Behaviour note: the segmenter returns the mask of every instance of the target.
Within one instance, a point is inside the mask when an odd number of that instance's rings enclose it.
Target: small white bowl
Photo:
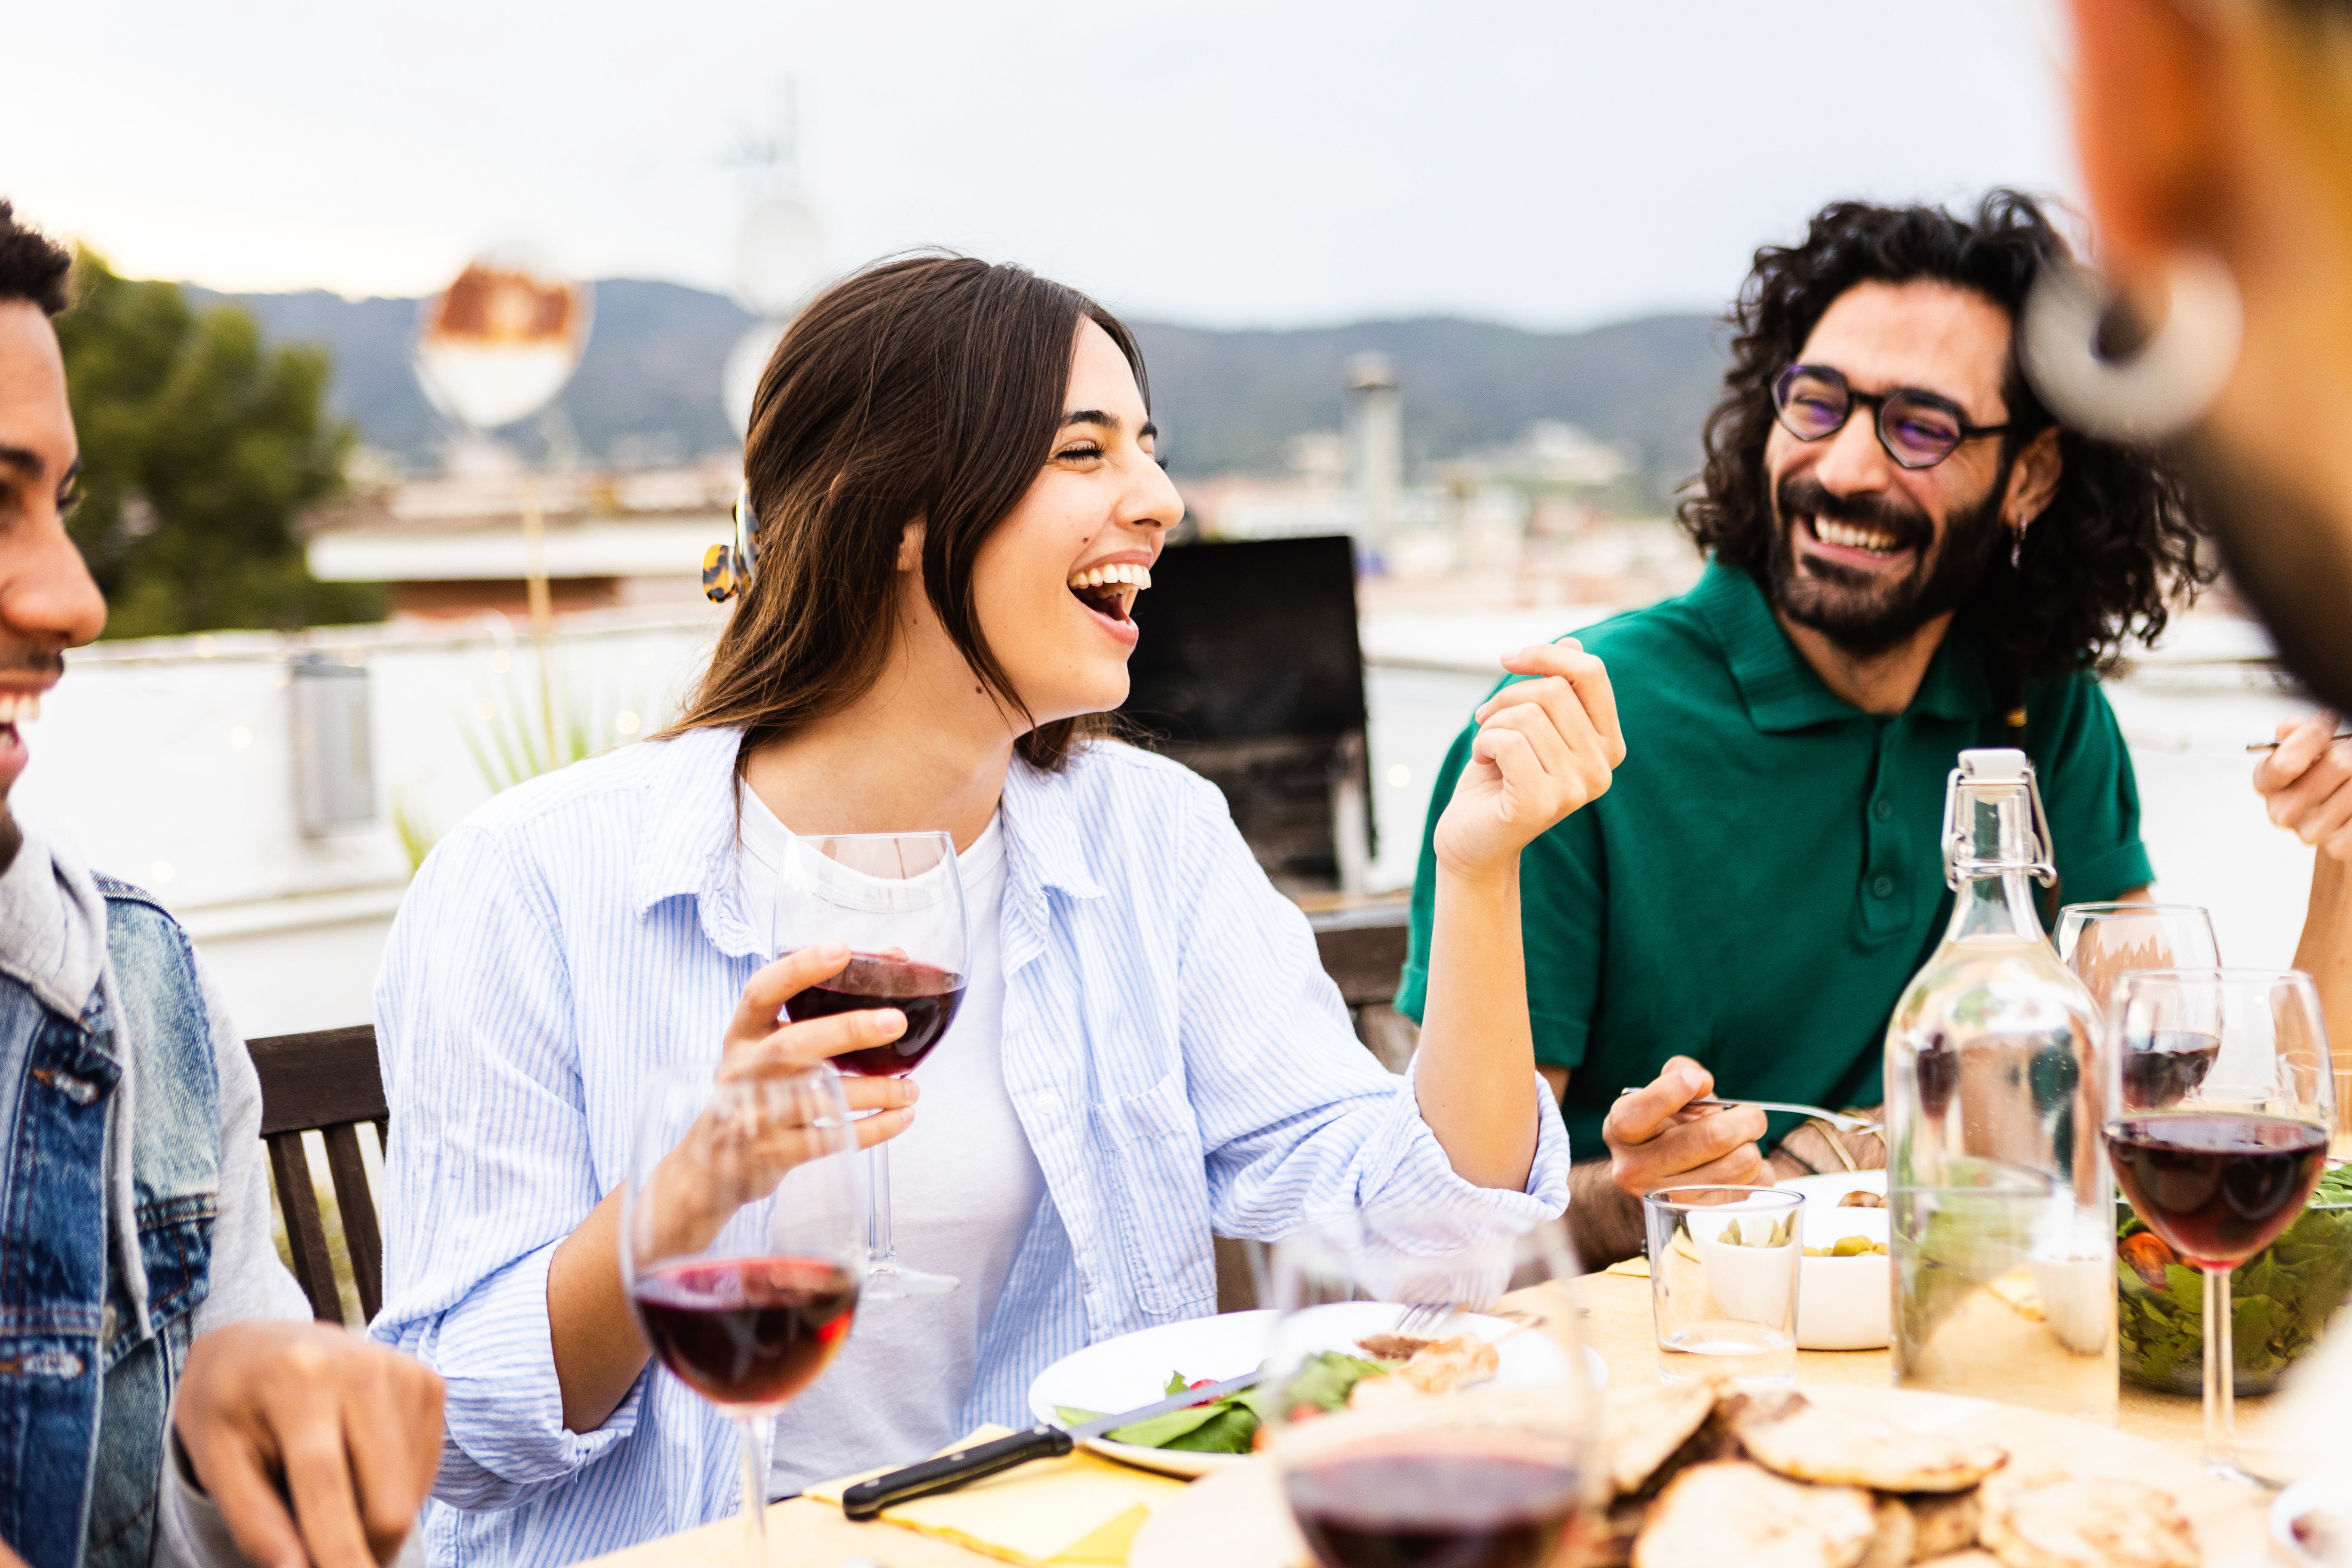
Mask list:
[[[1864,1350],[1886,1348],[1891,1341],[1892,1258],[1882,1253],[1843,1257],[1804,1257],[1801,1264],[1798,1320],[1798,1346],[1806,1350]],[[1841,1193],[1829,1178],[1811,1178],[1824,1184],[1806,1191],[1803,1246],[1826,1248],[1846,1237],[1861,1236],[1883,1246],[1888,1242],[1888,1214],[1885,1208],[1836,1207]],[[1843,1190],[1885,1191],[1884,1172],[1870,1172],[1844,1179]]]

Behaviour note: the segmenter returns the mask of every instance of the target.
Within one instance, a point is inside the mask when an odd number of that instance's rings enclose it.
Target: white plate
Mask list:
[[[1181,1373],[1187,1381],[1234,1378],[1264,1363],[1279,1312],[1259,1310],[1161,1325],[1098,1342],[1063,1358],[1038,1373],[1027,1391],[1030,1408],[1040,1423],[1063,1425],[1057,1406],[1111,1412],[1139,1407],[1163,1397],[1171,1373]],[[1560,1364],[1550,1341],[1517,1331],[1518,1324],[1477,1314],[1455,1314],[1437,1333],[1475,1332],[1499,1344],[1498,1384],[1549,1382],[1557,1376]],[[1149,1448],[1097,1438],[1086,1446],[1105,1457],[1160,1472],[1193,1479],[1246,1462],[1250,1456]],[[1329,1320],[1331,1348],[1355,1352],[1354,1339],[1392,1329],[1400,1309],[1379,1303],[1351,1303],[1317,1310]],[[1606,1363],[1588,1346],[1584,1352],[1593,1387],[1606,1385]]]
[[[1885,1348],[1891,1341],[1891,1257],[1873,1254],[1843,1258],[1804,1258],[1801,1263],[1797,1344],[1805,1350],[1866,1350]],[[1839,1200],[1848,1192],[1867,1191],[1885,1196],[1887,1184],[1884,1169],[1791,1178],[1776,1185],[1804,1194],[1803,1246],[1825,1247],[1843,1237],[1860,1234],[1883,1244],[1888,1241],[1888,1212],[1883,1208],[1840,1208]]]

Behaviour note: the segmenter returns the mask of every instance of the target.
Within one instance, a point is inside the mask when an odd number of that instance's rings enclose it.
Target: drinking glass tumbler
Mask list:
[[[1803,1194],[1775,1188],[1713,1185],[1664,1188],[1646,1194],[1643,1206],[1661,1378],[1672,1382],[1722,1375],[1746,1384],[1787,1384],[1794,1376]]]

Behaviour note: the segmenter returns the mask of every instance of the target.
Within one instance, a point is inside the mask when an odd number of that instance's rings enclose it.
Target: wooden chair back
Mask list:
[[[322,1135],[349,1265],[365,1318],[372,1320],[382,1306],[383,1244],[377,1212],[362,1158],[358,1124],[373,1121],[381,1141],[389,1124],[373,1026],[363,1026],[253,1039],[247,1042],[259,1077],[263,1103],[261,1132],[269,1160],[296,1277],[320,1320],[341,1323],[345,1315],[302,1134],[315,1131]]]

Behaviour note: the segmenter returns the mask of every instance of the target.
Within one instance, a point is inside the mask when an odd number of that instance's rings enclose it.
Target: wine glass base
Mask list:
[[[2242,1467],[2233,1458],[2217,1461],[2208,1458],[2205,1463],[2208,1473],[2220,1479],[2267,1494],[2278,1491],[2284,1483],[2278,1479],[2267,1479]]]
[[[892,1259],[870,1265],[860,1292],[863,1300],[906,1299],[946,1294],[959,1288],[959,1278],[911,1268]]]

